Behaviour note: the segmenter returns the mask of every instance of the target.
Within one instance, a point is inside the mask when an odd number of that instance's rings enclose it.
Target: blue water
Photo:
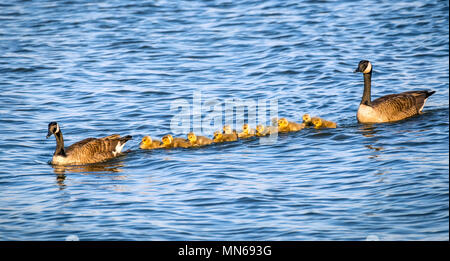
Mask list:
[[[5,1],[0,6],[0,240],[65,240],[71,238],[82,240],[449,240],[449,1],[296,1],[292,0],[246,1],[85,1]],[[143,151],[137,147],[144,134],[158,139],[171,131],[170,122],[179,111],[171,109],[174,100],[181,99],[192,106],[195,94],[200,92],[204,101],[215,99],[221,103],[231,98],[247,101],[278,100],[278,116],[298,121],[305,112],[338,122],[339,128],[323,130],[306,129],[296,133],[280,135],[273,144],[263,144],[257,139],[214,145],[205,148]],[[436,90],[425,105],[424,114],[400,122],[370,125],[358,124],[355,116],[362,95],[363,77],[352,72],[362,58],[370,60],[374,66],[372,99],[387,94],[418,89]],[[109,162],[85,167],[55,168],[48,164],[55,149],[55,138],[45,139],[47,124],[55,120],[60,124],[67,145],[88,137],[99,137],[115,133],[135,137],[124,146],[129,153]]]

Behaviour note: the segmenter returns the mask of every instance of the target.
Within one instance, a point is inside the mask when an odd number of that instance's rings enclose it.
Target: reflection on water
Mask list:
[[[67,166],[51,165],[56,176],[56,181],[60,188],[60,189],[64,189],[66,186],[64,182],[66,178],[66,173],[81,173],[98,174],[115,173],[122,172],[122,167],[124,167],[124,163],[122,161],[116,162],[118,161],[112,161],[110,162],[96,163],[92,164],[82,165]],[[120,178],[115,178],[116,180],[123,179],[119,177]]]
[[[370,159],[375,159],[379,157],[382,153],[379,152],[384,149],[382,148],[384,147],[377,147],[370,145],[365,145],[365,147],[370,149],[374,151],[370,156],[367,157]]]
[[[377,146],[374,144],[378,144],[379,137],[375,134],[380,131],[378,130],[376,125],[374,124],[362,124],[358,127],[358,131],[366,138],[370,138],[366,140],[371,144],[367,144],[363,146],[373,151],[374,152],[367,157],[370,159],[374,159],[378,158],[381,154],[380,150],[381,151],[385,149],[381,146]]]
[[[360,124],[358,128],[359,132],[365,137],[374,137],[374,133],[375,135],[377,133],[377,129],[375,125],[373,124]]]
[[[57,174],[56,181],[60,189],[60,190],[64,189],[66,185],[65,186],[64,182],[66,178],[66,175],[64,174]]]
[[[449,135],[448,84],[448,1],[323,1],[319,4],[295,0],[241,1],[133,1],[42,1],[9,1],[0,7],[0,127],[0,240],[306,240],[448,240],[448,139]],[[278,115],[297,121],[306,113],[338,122],[338,129],[306,129],[296,133],[280,134],[275,143],[261,144],[268,139],[256,139],[192,149],[140,151],[139,143],[144,134],[160,138],[170,132],[173,117],[182,111],[170,106],[180,98],[190,104],[189,127],[201,117],[201,124],[213,125],[215,113],[224,121],[227,100],[239,101],[278,100]],[[424,114],[404,121],[386,124],[358,124],[356,114],[363,90],[363,78],[352,72],[362,58],[371,60],[375,67],[373,97],[422,88],[437,91],[426,103]],[[135,136],[123,148],[136,151],[109,162],[80,166],[53,166],[46,164],[55,148],[55,143],[43,139],[52,120],[63,124],[68,145],[88,137],[98,137],[116,133]],[[203,101],[218,100],[219,107],[197,102],[192,94],[201,93]],[[242,119],[233,109],[233,125]],[[248,117],[250,106],[246,106],[244,120]]]
[[[365,145],[365,147],[366,147],[373,150],[378,151],[382,150],[384,148],[382,147],[375,147],[371,145]]]
[[[54,173],[59,175],[64,174],[67,172],[71,173],[90,172],[120,172],[123,170],[119,169],[125,165],[122,163],[96,163],[94,164],[85,165],[69,166],[62,166],[52,165],[52,166]]]

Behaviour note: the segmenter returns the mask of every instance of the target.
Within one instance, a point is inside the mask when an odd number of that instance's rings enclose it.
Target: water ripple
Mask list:
[[[0,240],[366,240],[372,238],[383,240],[448,240],[448,172],[449,94],[448,3],[428,1],[379,2],[353,1],[175,1],[131,2],[122,0],[91,2],[70,1],[14,1],[0,4],[0,128],[1,132],[0,153]],[[264,144],[257,138],[202,148],[144,151],[137,149],[141,138],[148,134],[157,139],[170,132],[170,121],[177,112],[171,110],[171,103],[178,98],[193,104],[194,92],[201,92],[203,100],[224,102],[230,98],[255,101],[259,99],[278,99],[278,114],[298,122],[305,112],[338,122],[338,128],[333,130],[306,129],[300,132],[280,135],[275,143]],[[427,102],[424,114],[397,123],[364,125],[356,123],[355,115],[362,93],[362,76],[351,73],[360,59],[370,59],[374,65],[372,97],[414,89],[431,89],[437,92]],[[44,139],[49,121],[59,121],[67,144],[86,138],[118,133],[135,137],[126,146],[131,152],[110,162],[77,167],[53,167],[48,164],[56,141]]]

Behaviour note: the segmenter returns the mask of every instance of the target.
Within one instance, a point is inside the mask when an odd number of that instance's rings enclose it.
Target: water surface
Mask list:
[[[129,1],[9,1],[0,5],[0,240],[61,240],[75,236],[82,240],[367,240],[448,240],[449,224],[449,82],[448,1],[290,1]],[[304,112],[338,122],[339,128],[331,130],[308,130],[279,136],[275,144],[262,144],[256,139],[195,149],[140,151],[137,146],[144,135],[160,138],[171,131],[170,123],[177,111],[171,111],[171,102],[181,98],[192,104],[195,92],[200,93],[205,101],[211,99],[278,100],[278,115],[299,121]],[[363,78],[353,71],[361,59],[369,59],[374,65],[372,97],[416,89],[427,89],[437,91],[428,101],[423,114],[400,122],[370,125],[358,124],[355,116],[362,94]],[[55,168],[48,164],[55,148],[54,138],[45,140],[49,121],[59,121],[67,145],[88,137],[99,137],[115,133],[135,137],[125,146],[133,152],[109,162],[82,167]]]

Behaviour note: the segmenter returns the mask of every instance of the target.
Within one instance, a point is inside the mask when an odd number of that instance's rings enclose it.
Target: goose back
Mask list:
[[[88,138],[73,144],[65,149],[66,156],[58,155],[54,155],[52,160],[52,164],[62,165],[73,164],[86,164],[100,162],[116,157],[120,154],[126,142],[132,138],[132,136],[119,137],[120,135],[115,134],[106,137],[100,138]]]
[[[401,120],[421,113],[427,98],[432,95],[434,91],[430,92],[425,90],[420,91],[410,91],[397,94],[393,94],[384,96],[372,101],[370,107],[369,105],[361,104],[358,110],[357,117],[359,122],[389,122]]]

